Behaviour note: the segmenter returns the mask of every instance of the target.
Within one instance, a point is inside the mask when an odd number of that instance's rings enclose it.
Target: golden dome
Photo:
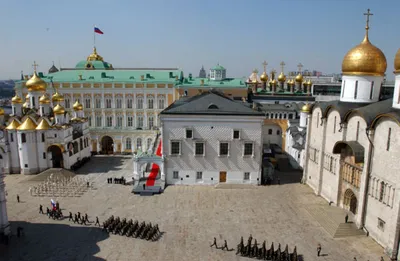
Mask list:
[[[350,50],[345,56],[342,63],[342,71],[343,75],[355,75],[384,76],[387,67],[387,63],[386,58],[382,51],[378,48],[371,44],[368,38],[368,30],[363,41],[358,45]]]
[[[21,98],[16,94],[11,100],[12,104],[22,104],[23,102]]]
[[[303,107],[302,105],[301,112],[310,113],[312,108],[312,105],[308,103],[306,103]]]
[[[278,77],[278,81],[281,82],[285,82],[286,81],[286,77],[282,71]]]
[[[394,71],[395,69],[394,73],[400,73],[400,49],[399,49],[396,54],[395,56],[394,65]]]
[[[298,83],[302,83],[303,81],[303,77],[301,73],[300,73],[295,77],[295,81]]]
[[[278,83],[277,82],[275,79],[272,79],[269,83],[274,86]]]
[[[61,115],[65,113],[65,111],[64,107],[60,106],[62,105],[57,104],[53,109],[54,114],[59,115]]]
[[[43,94],[39,99],[39,103],[42,104],[48,104],[50,103],[50,99],[48,98],[46,94]]]
[[[18,130],[26,131],[27,130],[35,130],[37,126],[35,122],[29,117],[28,116],[25,120],[17,129]]]
[[[83,105],[77,100],[73,105],[73,109],[76,111],[81,111],[83,109]]]
[[[52,96],[52,100],[53,102],[57,102],[64,101],[64,96],[56,91]]]
[[[87,57],[87,61],[103,61],[103,57],[102,57],[99,55],[97,53],[96,47],[93,48],[93,53],[91,54]]]
[[[29,108],[29,103],[27,100],[23,105],[22,107],[25,108]]]
[[[34,73],[32,77],[25,83],[27,84],[25,84],[29,92],[30,91],[45,91],[47,86],[47,83],[40,78],[37,74],[35,70]]]
[[[0,116],[4,115],[5,113],[4,109],[2,108],[0,108]]]
[[[266,72],[265,71],[261,74],[260,79],[262,82],[267,82],[268,80],[268,76]]]
[[[47,120],[43,119],[42,119],[36,128],[36,130],[47,130],[51,128],[51,127]]]
[[[16,130],[20,125],[20,123],[15,119],[13,119],[6,128],[8,130]]]

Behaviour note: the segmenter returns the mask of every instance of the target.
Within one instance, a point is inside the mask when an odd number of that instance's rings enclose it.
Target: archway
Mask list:
[[[349,210],[354,214],[358,213],[357,212],[357,204],[358,202],[356,197],[354,193],[351,189],[347,189],[344,194],[344,198],[343,203],[344,207]]]
[[[102,147],[101,149],[103,154],[113,154],[114,150],[114,143],[113,139],[109,136],[104,136],[101,141]]]
[[[63,149],[62,145],[50,145],[47,150],[51,155],[52,167],[55,168],[62,168],[64,167],[63,160]]]

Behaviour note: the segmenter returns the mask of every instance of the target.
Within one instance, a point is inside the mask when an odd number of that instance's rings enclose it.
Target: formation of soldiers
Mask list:
[[[87,178],[75,177],[57,177],[52,174],[45,181],[41,183],[37,186],[31,187],[29,189],[31,196],[48,197],[52,196],[53,197],[79,197],[83,195],[90,187],[89,185],[88,187],[89,181]]]
[[[293,253],[289,253],[288,244],[282,252],[281,247],[279,243],[276,251],[274,247],[274,243],[272,243],[270,249],[266,249],[266,242],[265,240],[259,248],[256,238],[254,241],[254,244],[252,243],[253,239],[252,235],[250,235],[245,246],[242,236],[240,242],[237,246],[237,250],[236,255],[241,254],[239,255],[243,256],[265,260],[282,261],[298,261],[297,249],[294,247]]]
[[[107,183],[112,184],[112,183],[117,184],[127,185],[126,184],[126,179],[123,177],[119,178],[107,178]]]
[[[150,241],[157,241],[160,237],[162,233],[161,233],[159,229],[158,224],[152,226],[151,222],[146,224],[145,222],[139,223],[136,219],[134,222],[131,218],[128,222],[125,217],[122,221],[119,217],[114,218],[114,216],[109,217],[103,224],[103,230],[109,233],[124,235],[128,237],[131,237],[143,239]]]

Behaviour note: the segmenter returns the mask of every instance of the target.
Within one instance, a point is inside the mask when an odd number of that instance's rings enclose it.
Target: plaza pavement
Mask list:
[[[307,210],[310,205],[314,208],[326,206],[326,201],[314,195],[308,186],[295,183],[284,184],[286,172],[281,174],[281,185],[263,186],[252,186],[247,189],[217,189],[212,186],[168,186],[163,194],[151,197],[141,197],[130,192],[133,187],[107,183],[107,177],[118,177],[132,175],[132,159],[120,157],[95,157],[79,170],[80,175],[91,178],[94,188],[85,193],[82,197],[57,198],[65,216],[70,212],[88,213],[90,221],[94,221],[97,215],[101,223],[111,215],[135,219],[159,224],[160,230],[166,232],[159,241],[153,242],[105,233],[94,227],[93,223],[89,226],[76,225],[66,220],[60,221],[49,219],[44,215],[37,214],[39,205],[50,206],[50,197],[31,197],[28,188],[38,183],[29,180],[33,177],[20,175],[8,175],[5,179],[6,184],[8,213],[14,235],[18,226],[22,226],[26,234],[21,238],[12,237],[9,247],[0,246],[0,260],[53,260],[130,260],[134,261],[161,260],[167,261],[172,260],[186,261],[203,260],[251,260],[244,257],[236,256],[234,251],[229,252],[210,248],[213,238],[221,245],[226,238],[229,248],[236,248],[242,235],[246,241],[250,233],[260,244],[266,239],[268,249],[273,241],[276,248],[280,242],[283,249],[287,243],[291,253],[297,245],[297,250],[304,260],[352,260],[354,256],[359,260],[380,260],[383,250],[370,237],[362,236],[334,239],[320,225]],[[322,257],[316,257],[316,249],[319,242],[322,246]],[[21,203],[16,202],[17,193],[21,199]]]

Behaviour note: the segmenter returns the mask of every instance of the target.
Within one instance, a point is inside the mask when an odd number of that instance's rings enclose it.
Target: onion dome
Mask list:
[[[394,65],[394,71],[395,69],[394,73],[400,73],[400,49],[399,49],[396,54],[395,56]]]
[[[266,72],[265,71],[261,74],[260,79],[262,82],[267,82],[268,80],[268,76]]]
[[[57,67],[55,67],[54,62],[52,66],[48,71],[49,74],[54,73],[59,71]]]
[[[269,84],[273,86],[276,86],[277,85],[277,81],[275,79],[271,79],[273,80],[270,80]]]
[[[36,71],[34,71],[34,73],[32,77],[25,83],[27,84],[25,84],[29,92],[30,91],[45,91],[47,86],[47,83],[43,80],[37,75]]]
[[[97,53],[96,47],[93,48],[93,53],[91,54],[87,57],[87,61],[103,61],[103,57],[102,57],[99,55]]]
[[[47,130],[51,128],[51,127],[47,120],[43,119],[42,119],[36,128],[36,130]]]
[[[307,85],[311,87],[312,86],[312,82],[310,78],[309,78],[307,82]]]
[[[4,109],[2,108],[0,108],[0,116],[4,115],[5,113]]]
[[[57,104],[53,109],[54,114],[57,115],[61,115],[65,113],[65,111],[64,107],[63,107],[59,104]]]
[[[286,81],[286,77],[282,71],[278,77],[278,81],[281,82],[285,82]]]
[[[312,105],[308,103],[306,103],[303,107],[302,105],[301,112],[310,113],[312,108]]]
[[[299,73],[295,78],[295,82],[300,83],[304,82],[303,81],[303,77],[301,73]]]
[[[26,94],[25,99],[28,100],[29,98],[29,94],[30,93]]]
[[[368,36],[369,24],[369,15],[371,15],[368,10],[367,16],[366,32],[365,36],[362,42],[358,45],[351,49],[345,56],[342,63],[342,71],[343,75],[351,75],[380,76],[384,76],[387,68],[387,64],[386,57],[380,49],[370,43]]]
[[[29,102],[27,101],[21,106],[24,108],[29,108]]]
[[[76,111],[80,111],[83,110],[83,105],[77,100],[73,105],[73,109]]]
[[[6,128],[8,130],[16,130],[20,125],[20,123],[15,119],[13,119],[8,125]]]
[[[39,98],[39,103],[42,104],[50,104],[50,99],[46,96],[48,95],[44,94]]]
[[[64,101],[64,96],[56,91],[52,96],[52,101],[55,102],[59,102]]]
[[[289,86],[295,85],[294,84],[294,80],[293,79],[289,79],[287,83]]]
[[[16,129],[19,130],[24,131],[31,130],[35,130],[37,126],[35,122],[29,117],[27,117],[23,123]]]
[[[11,100],[12,104],[22,104],[23,102],[23,100],[16,94]]]

